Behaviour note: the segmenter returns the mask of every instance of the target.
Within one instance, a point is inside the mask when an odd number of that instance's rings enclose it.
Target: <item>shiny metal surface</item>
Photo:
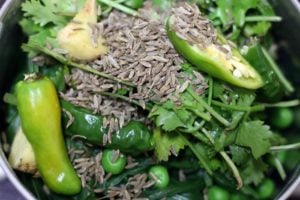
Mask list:
[[[18,11],[20,6],[21,1],[17,0],[8,0],[1,6],[0,13],[0,45],[1,49],[0,58],[1,62],[0,67],[0,96],[2,97],[9,81],[13,74],[13,72],[17,70],[14,66],[14,62],[15,52],[18,52],[17,48],[20,44],[20,39],[19,31],[17,25],[18,20],[20,15]],[[2,143],[0,143],[0,165],[7,177],[13,184],[22,195],[28,200],[35,199],[32,194],[28,191],[18,179],[16,175],[8,163],[2,147]],[[2,101],[0,107],[2,111],[4,105]],[[3,128],[3,119],[1,119],[1,128]]]
[[[2,97],[7,87],[8,80],[13,76],[13,74],[18,68],[12,64],[15,59],[14,58],[15,52],[19,51],[18,48],[20,44],[19,33],[17,26],[17,22],[20,16],[18,10],[21,0],[1,0],[0,5],[0,46],[1,50],[0,57],[1,62],[0,65],[0,96]],[[279,28],[278,35],[287,45],[287,47],[293,56],[299,57],[300,53],[300,39],[299,35],[300,25],[300,5],[298,0],[271,0],[278,14],[283,17],[283,23],[279,24],[277,28]],[[8,163],[0,141],[0,166],[2,167],[8,178],[22,195],[28,200],[35,199],[33,195],[26,189],[18,179]],[[300,164],[292,176],[276,198],[277,199],[283,200],[288,198],[300,183]],[[3,119],[1,119],[0,128],[3,129]],[[3,107],[3,101],[0,104],[0,112]],[[300,67],[298,69],[300,73]]]

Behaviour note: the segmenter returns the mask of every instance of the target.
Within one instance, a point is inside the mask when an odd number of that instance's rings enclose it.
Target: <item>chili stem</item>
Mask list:
[[[98,2],[105,4],[108,6],[115,8],[127,14],[135,16],[138,16],[139,14],[138,12],[132,9],[121,4],[120,3],[109,0],[98,0]]]
[[[251,22],[264,21],[275,22],[279,22],[283,19],[281,17],[277,16],[246,16],[245,19],[246,22]]]
[[[121,84],[126,85],[130,87],[135,87],[135,85],[134,84],[124,80],[120,79],[117,78],[108,74],[104,73],[92,68],[89,66],[73,62],[67,59],[63,56],[51,50],[36,43],[32,42],[30,43],[21,45],[24,47],[39,51],[55,59],[63,64],[80,69],[91,73],[110,80],[117,82]]]
[[[278,146],[274,146],[270,147],[270,148],[269,150],[273,152],[285,151],[288,150],[299,149],[300,147],[300,143],[293,143],[295,144],[282,145]]]
[[[218,113],[210,106],[200,97],[192,91],[193,90],[189,87],[187,90],[190,95],[196,100],[197,100],[199,104],[203,106],[206,110],[220,122],[224,125],[229,127],[230,123]]]

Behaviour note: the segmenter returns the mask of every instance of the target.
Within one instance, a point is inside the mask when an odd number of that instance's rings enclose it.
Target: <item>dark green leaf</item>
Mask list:
[[[163,130],[168,131],[172,131],[179,127],[185,127],[185,124],[180,118],[173,110],[174,109],[167,109],[163,106],[155,106],[151,111],[148,117],[154,119],[156,126],[161,127],[162,127]]]
[[[246,164],[245,162],[245,167],[242,171],[241,169],[241,175],[243,179],[245,185],[253,183],[253,184],[258,185],[264,178],[264,173],[267,169],[267,165],[260,159],[258,160],[250,159]]]
[[[267,125],[264,125],[262,121],[250,121],[248,122],[244,122],[240,127],[238,131],[236,140],[236,144],[243,146],[249,147],[251,149],[252,153],[252,154],[256,159],[267,153],[270,147],[271,147],[270,138],[272,137],[272,133]]]
[[[171,154],[172,153],[176,155],[180,152],[179,151],[185,147],[185,142],[181,135],[176,133],[170,133],[162,132],[161,130],[157,129],[155,129],[153,135],[153,137],[155,145],[155,152],[156,156],[159,161],[168,161],[169,157]]]

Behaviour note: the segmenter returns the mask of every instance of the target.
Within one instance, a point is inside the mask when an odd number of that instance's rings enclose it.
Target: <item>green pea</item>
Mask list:
[[[150,177],[156,180],[155,186],[158,188],[164,188],[168,186],[170,181],[170,179],[168,171],[166,167],[158,165],[154,166],[152,166],[149,171]]]
[[[260,185],[258,189],[258,193],[260,198],[263,199],[267,199],[271,197],[274,193],[275,189],[275,185],[273,181],[269,179],[267,179],[263,181]]]
[[[229,192],[228,192],[224,189],[218,186],[213,186],[208,189],[208,200],[229,200],[230,198]]]
[[[278,108],[275,110],[274,111],[272,117],[272,124],[276,127],[282,129],[288,128],[292,123],[293,121],[293,113],[290,108],[282,107],[283,108]]]
[[[106,149],[103,153],[101,163],[104,170],[108,173],[115,174],[113,175],[119,174],[124,170],[126,163],[126,157],[122,154],[116,155],[116,152],[113,150]]]

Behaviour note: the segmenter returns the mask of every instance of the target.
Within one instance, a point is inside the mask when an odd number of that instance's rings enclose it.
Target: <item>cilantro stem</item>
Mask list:
[[[202,156],[197,150],[195,147],[185,136],[181,135],[183,139],[185,142],[193,152],[198,159],[201,165],[205,168],[209,175],[212,175],[213,172],[212,171],[210,168],[209,164],[208,164]]]
[[[99,76],[128,86],[131,87],[135,87],[135,85],[134,84],[124,80],[116,78],[116,77],[110,75],[99,71],[90,67],[90,66],[77,63],[71,61],[67,59],[63,56],[51,50],[36,43],[32,42],[31,43],[23,44],[22,47],[28,48],[37,51],[39,51],[55,59],[63,64],[80,69]]]
[[[138,12],[132,9],[121,4],[120,3],[109,0],[98,0],[98,2],[105,4],[108,6],[112,7],[121,11],[127,14],[135,16],[138,16],[139,14]]]
[[[276,63],[274,61],[269,54],[266,49],[262,47],[262,51],[265,57],[269,63],[273,70],[277,76],[279,80],[283,86],[287,91],[288,92],[290,93],[294,91],[294,89],[290,82],[288,81],[280,70]]]
[[[153,105],[149,103],[148,102],[145,106],[145,108],[142,104],[135,100],[133,100],[128,97],[121,95],[109,92],[95,91],[94,92],[104,96],[106,96],[114,98],[123,100],[133,104],[149,111],[152,109]]]
[[[218,113],[210,106],[200,97],[196,94],[192,90],[189,86],[187,90],[188,92],[194,99],[198,101],[198,103],[202,106],[213,116],[220,122],[224,125],[229,127],[230,123]]]
[[[188,111],[189,110],[195,114],[199,117],[207,121],[210,121],[211,119],[211,115],[208,113],[200,112],[195,109],[192,109],[187,107]]]
[[[201,133],[197,131],[198,132],[193,132],[192,134],[194,137],[198,139],[202,142],[208,145],[210,145],[210,141],[204,136],[203,137],[203,133],[202,135]]]
[[[256,112],[265,110],[265,105],[262,104],[253,106],[246,106],[230,105],[226,104],[218,101],[212,100],[212,105],[218,106],[225,109],[232,110],[240,111],[251,112]]]
[[[208,81],[209,88],[208,89],[208,105],[211,105],[212,101],[213,91],[213,84],[214,84],[213,80],[211,76],[209,76]]]
[[[278,173],[283,181],[284,179],[285,181],[286,175],[286,173],[282,165],[282,164],[278,158],[273,155],[271,155],[274,162],[275,168],[277,169]]]
[[[300,147],[300,143],[293,143],[295,144],[282,145],[278,146],[274,146],[270,147],[270,148],[269,150],[273,152],[285,151],[288,150],[299,149]]]
[[[237,189],[239,189],[243,186],[243,182],[239,172],[237,168],[234,163],[225,151],[219,151],[220,154],[228,165],[232,172],[237,182]],[[215,142],[213,138],[205,128],[203,128],[202,131],[204,134],[210,141],[214,146]]]
[[[277,16],[246,16],[245,19],[246,22],[251,22],[264,21],[275,22],[279,22],[283,19],[281,17]]]
[[[220,153],[223,158],[226,162],[232,171],[235,178],[237,182],[237,189],[238,189],[242,188],[243,184],[243,182],[238,170],[234,163],[225,151],[221,151]]]
[[[300,100],[296,99],[295,100],[285,101],[280,102],[271,104],[262,104],[266,107],[271,107],[269,108],[276,107],[290,107],[299,106],[300,104]]]

